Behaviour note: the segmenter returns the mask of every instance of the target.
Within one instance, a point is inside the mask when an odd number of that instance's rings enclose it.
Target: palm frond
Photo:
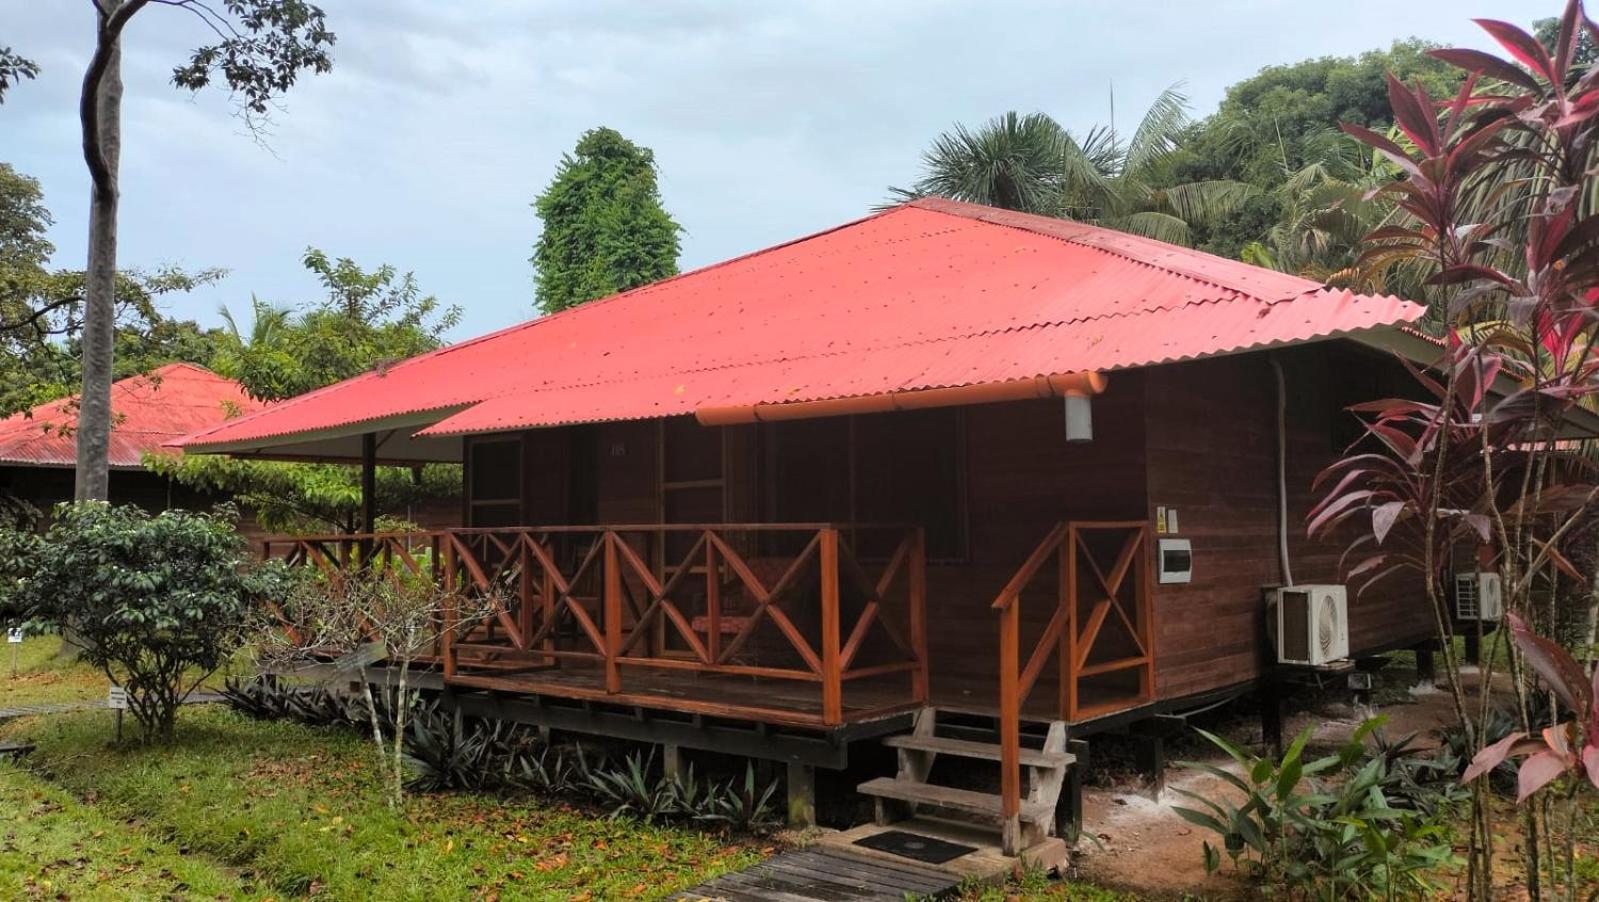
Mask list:
[[[1154,199],[1157,209],[1165,209],[1187,223],[1196,224],[1213,222],[1233,214],[1249,200],[1261,194],[1261,189],[1251,184],[1228,180],[1207,180],[1176,185],[1156,191]]]
[[[1147,172],[1176,149],[1184,128],[1189,124],[1187,96],[1181,91],[1182,83],[1178,82],[1161,92],[1146,112],[1128,143],[1121,172],[1136,174]]]
[[[1188,224],[1182,219],[1167,213],[1152,211],[1142,211],[1123,216],[1104,220],[1101,225],[1110,228],[1173,244],[1188,246],[1190,242],[1190,234]]]

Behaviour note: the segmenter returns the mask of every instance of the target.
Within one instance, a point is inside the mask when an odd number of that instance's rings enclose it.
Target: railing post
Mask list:
[[[926,623],[926,536],[924,527],[916,527],[911,534],[911,547],[908,562],[909,571],[908,576],[910,640],[916,659],[916,668],[913,672],[913,694],[916,701],[926,706],[930,699],[928,642]]]
[[[515,643],[519,649],[527,650],[528,641],[533,633],[533,622],[532,601],[533,587],[531,570],[533,557],[527,545],[533,540],[530,534],[524,533],[518,537],[517,549],[519,557],[518,568],[518,605],[517,620],[519,635]]]
[[[721,655],[721,616],[720,577],[717,571],[717,561],[715,545],[707,531],[705,545],[706,589],[706,603],[708,628],[706,650],[712,664],[720,663]]]
[[[605,648],[604,652],[606,691],[612,695],[621,691],[621,683],[619,667],[617,660],[621,645],[622,584],[619,556],[616,543],[621,540],[614,532],[608,530],[604,535],[603,611]]]
[[[843,723],[840,648],[839,534],[837,528],[825,527],[820,531],[819,556],[821,605],[822,680],[822,710],[824,722],[829,726]]]
[[[1012,595],[1001,614],[1000,633],[1000,721],[1002,814],[1002,844],[1004,854],[1013,856],[1018,854],[1021,834],[1020,815],[1020,732],[1019,661],[1019,596]]]
[[[1077,720],[1079,708],[1079,693],[1077,668],[1079,627],[1078,620],[1077,558],[1078,534],[1076,523],[1068,525],[1062,548],[1061,576],[1064,581],[1065,603],[1068,607],[1061,649],[1061,660],[1064,704],[1061,717],[1069,721]]]
[[[454,677],[456,672],[456,661],[453,647],[457,628],[457,570],[456,549],[453,537],[447,537],[443,544],[445,605],[442,645],[443,671],[445,680]]]
[[[546,629],[556,616],[557,601],[554,575],[547,565],[541,568],[542,577],[540,591],[541,618],[539,628],[546,631],[546,637],[542,643],[543,649],[547,651],[555,650],[555,632],[553,628]],[[555,658],[547,658],[547,663],[555,663]],[[553,557],[554,551],[552,546],[547,552]]]

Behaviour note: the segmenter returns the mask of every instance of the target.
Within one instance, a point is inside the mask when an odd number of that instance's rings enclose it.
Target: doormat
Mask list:
[[[976,850],[974,847],[897,830],[891,830],[857,840],[853,844],[931,864],[941,864]]]

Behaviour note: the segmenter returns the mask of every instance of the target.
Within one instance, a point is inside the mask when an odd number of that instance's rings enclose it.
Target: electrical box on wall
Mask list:
[[[1192,554],[1190,541],[1186,539],[1162,538],[1157,542],[1157,568],[1158,582],[1162,584],[1181,584],[1191,582],[1192,568]]]

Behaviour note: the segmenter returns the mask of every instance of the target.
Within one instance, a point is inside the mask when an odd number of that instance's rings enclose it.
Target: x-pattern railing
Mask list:
[[[487,617],[458,634],[448,613],[439,653],[447,679],[493,665],[495,672],[533,671],[584,663],[603,666],[607,692],[623,692],[625,668],[651,668],[821,684],[821,723],[844,722],[844,685],[868,677],[909,674],[912,702],[927,702],[925,538],[918,528],[827,524],[648,525],[634,526],[558,526],[505,529],[461,529],[409,534],[311,537],[267,541],[263,551],[338,578],[365,559],[431,574],[458,596],[479,595],[487,602]],[[847,536],[869,530],[893,530],[899,539],[887,561],[862,559],[852,548]],[[777,574],[757,572],[749,548],[802,544],[800,552],[780,560]],[[737,595],[745,609],[728,612],[729,597]],[[425,559],[413,553],[418,547],[430,549]],[[687,544],[687,553],[666,554]]]
[[[1008,853],[1018,837],[1021,789],[1020,756],[1020,718],[1023,707],[1052,658],[1058,666],[1057,717],[1072,722],[1146,703],[1153,697],[1154,672],[1149,525],[1146,521],[1060,522],[1045,536],[992,603],[1000,618],[1000,709],[1002,808]],[[1055,570],[1055,599],[1046,625],[1024,661],[1021,655],[1022,597],[1052,562]],[[1136,669],[1136,689],[1112,693],[1090,705],[1083,704],[1083,679]],[[1115,652],[1104,629],[1113,616],[1125,629],[1116,631],[1131,652],[1096,658],[1095,651]],[[1118,534],[1122,537],[1108,568],[1091,537]]]

